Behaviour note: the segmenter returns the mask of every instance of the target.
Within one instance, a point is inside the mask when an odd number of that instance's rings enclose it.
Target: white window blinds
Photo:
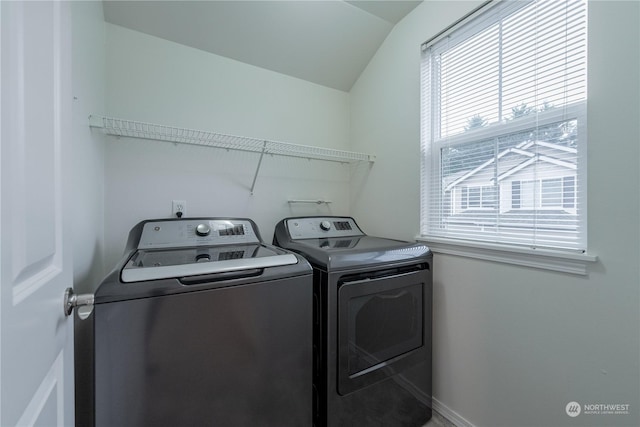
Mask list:
[[[586,1],[537,0],[533,1],[503,1],[489,4],[436,40],[424,44],[421,69],[422,197],[421,236],[495,243],[538,248],[586,250]]]

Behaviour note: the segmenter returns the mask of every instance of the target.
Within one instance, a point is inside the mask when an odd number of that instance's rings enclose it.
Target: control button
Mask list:
[[[330,230],[331,226],[331,224],[330,222],[325,220],[320,223],[320,228],[325,231],[326,231]]]
[[[200,254],[196,256],[196,262],[208,262],[212,259],[211,258],[209,254]]]
[[[196,228],[196,234],[199,236],[205,236],[209,235],[211,230],[209,226],[207,224],[201,223],[203,224],[199,224]]]

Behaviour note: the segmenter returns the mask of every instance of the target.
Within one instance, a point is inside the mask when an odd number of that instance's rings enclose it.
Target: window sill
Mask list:
[[[447,239],[424,236],[417,236],[416,240],[427,243],[432,252],[485,260],[547,270],[556,271],[579,275],[588,275],[588,265],[597,262],[597,256],[584,253],[572,253],[542,249],[520,248],[488,243],[464,241],[453,242]]]

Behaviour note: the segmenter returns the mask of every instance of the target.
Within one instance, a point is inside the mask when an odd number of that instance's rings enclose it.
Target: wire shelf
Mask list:
[[[344,163],[369,162],[373,163],[376,157],[368,154],[282,142],[239,136],[229,135],[207,131],[188,129],[102,116],[91,115],[89,119],[91,127],[102,129],[105,134],[123,137],[127,137],[187,144],[258,153],[262,155],[267,154]]]

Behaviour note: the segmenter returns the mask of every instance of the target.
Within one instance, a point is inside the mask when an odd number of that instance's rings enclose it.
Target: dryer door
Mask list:
[[[425,360],[429,347],[430,331],[427,327],[426,317],[431,313],[425,304],[430,293],[429,275],[423,264],[408,272],[385,270],[382,275],[372,271],[367,276],[344,277],[338,291],[338,392],[343,395],[402,372],[406,368]]]

